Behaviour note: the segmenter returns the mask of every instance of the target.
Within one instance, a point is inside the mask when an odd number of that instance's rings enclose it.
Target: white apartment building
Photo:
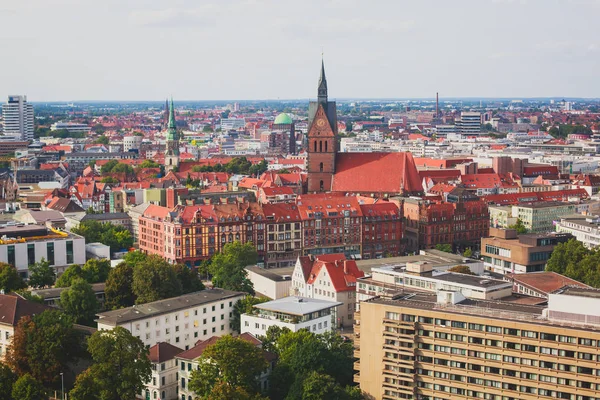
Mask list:
[[[119,326],[126,329],[148,346],[152,346],[160,342],[166,342],[187,350],[200,340],[205,340],[213,336],[230,334],[234,333],[231,323],[234,305],[247,294],[240,292],[236,292],[220,289],[206,289],[206,290],[144,304],[98,314],[98,330],[109,330]]]
[[[248,266],[246,269],[248,275],[248,279],[252,282],[255,291],[271,299],[277,299],[289,296],[291,284],[291,276],[287,275],[280,275],[271,271],[268,269],[261,268],[257,266]]]
[[[51,125],[51,131],[65,130],[71,133],[86,133],[90,132],[91,128],[86,124],[79,123],[63,122],[57,122]]]
[[[321,300],[334,301],[342,304],[336,308],[336,327],[352,326],[356,300],[356,283],[358,278],[364,277],[364,273],[358,269],[355,260],[347,260],[343,254],[327,254],[315,256],[303,256],[298,258],[292,276],[291,295]]]
[[[47,261],[55,268],[56,272],[61,272],[72,264],[82,264],[86,263],[85,241],[83,237],[70,233],[50,229],[44,226],[36,225],[8,225],[0,227],[0,261],[15,266],[22,278],[27,279],[29,266],[43,259]]]
[[[253,306],[254,309],[252,314],[241,314],[241,333],[249,333],[255,336],[265,335],[270,326],[278,326],[282,328],[287,328],[294,332],[305,329],[316,334],[321,334],[335,329],[335,308],[341,305],[340,302],[293,296],[287,297],[260,304]]]
[[[13,136],[22,140],[29,140],[33,141],[34,137],[34,114],[33,105],[27,102],[27,97],[18,95],[10,95],[7,102],[2,107],[2,112],[4,123],[4,127],[3,131],[5,136]]]
[[[372,269],[372,276],[358,279],[357,293],[359,302],[368,300],[376,296],[387,297],[393,297],[407,289],[415,289],[434,292],[441,290],[459,292],[465,297],[474,299],[487,300],[499,299],[511,295],[513,287],[512,283],[487,277],[434,270],[432,264],[416,262],[408,263],[404,266],[387,266]],[[476,264],[474,269],[479,270]]]
[[[592,249],[600,245],[600,217],[596,216],[576,215],[571,215],[560,219],[560,221],[556,223],[556,232],[563,233],[570,233],[579,241],[583,243],[585,247]]]
[[[230,130],[237,130],[245,128],[246,122],[244,118],[230,118],[226,119],[222,119],[221,122],[221,131],[226,132]]]
[[[139,399],[166,400],[174,400],[178,399],[178,370],[175,356],[183,352],[183,349],[161,341],[149,349],[149,358],[151,362],[152,371],[150,380],[140,394],[136,396]]]

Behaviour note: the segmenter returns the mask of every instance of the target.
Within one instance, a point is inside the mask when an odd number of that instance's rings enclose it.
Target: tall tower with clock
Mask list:
[[[337,118],[336,103],[328,100],[328,95],[327,84],[324,67],[324,62],[322,61],[321,70],[318,87],[318,96],[317,101],[311,101],[309,105],[309,128],[307,138],[307,154],[308,188],[308,193],[326,192],[331,190],[335,168],[336,155],[338,150],[337,135]]]

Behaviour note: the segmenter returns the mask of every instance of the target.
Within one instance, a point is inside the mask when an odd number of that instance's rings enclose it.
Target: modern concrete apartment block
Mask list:
[[[295,332],[301,329],[306,329],[314,333],[319,334],[335,329],[335,308],[343,303],[338,302],[293,296],[291,296],[255,305],[253,314],[242,314],[241,319],[241,333],[249,333],[255,336],[264,335],[270,326],[274,326],[285,327]]]
[[[441,291],[434,293],[407,291],[395,299],[376,298],[361,303],[360,313],[356,313],[355,332],[356,381],[365,393],[375,399],[449,399],[472,398],[503,399],[597,399],[600,387],[600,290],[580,288],[567,288],[561,292],[549,295],[548,306],[534,306],[499,300],[490,301],[466,299],[459,292]]]

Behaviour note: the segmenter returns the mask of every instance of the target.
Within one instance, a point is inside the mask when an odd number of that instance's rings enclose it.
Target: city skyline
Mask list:
[[[593,17],[600,8],[600,2],[580,0],[567,8],[556,2],[506,0],[402,3],[382,1],[367,5],[357,2],[260,2],[231,0],[198,4],[185,0],[169,3],[168,7],[157,1],[106,1],[99,9],[90,3],[71,0],[41,1],[35,0],[25,5],[17,3],[0,6],[0,22],[6,29],[0,34],[4,54],[12,54],[11,63],[5,63],[0,85],[6,94],[26,94],[32,102],[65,101],[146,101],[163,99],[166,92],[183,101],[198,100],[308,99],[314,95],[311,90],[318,78],[318,64],[323,50],[330,79],[330,97],[338,99],[428,99],[438,92],[447,98],[597,98],[600,88],[596,75],[600,62],[600,45],[593,32]]]

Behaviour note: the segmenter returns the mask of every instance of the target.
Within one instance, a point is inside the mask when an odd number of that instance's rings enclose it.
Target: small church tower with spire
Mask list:
[[[337,152],[337,117],[336,102],[328,100],[328,92],[323,59],[318,84],[318,93],[317,101],[311,101],[309,104],[309,127],[307,137],[307,160],[308,182],[308,192],[310,193],[331,191],[335,169],[336,156]]]
[[[177,131],[175,116],[175,112],[174,108],[173,99],[171,98],[169,110],[169,117],[167,129],[166,140],[165,165],[165,172],[168,172],[179,166],[179,135]]]

